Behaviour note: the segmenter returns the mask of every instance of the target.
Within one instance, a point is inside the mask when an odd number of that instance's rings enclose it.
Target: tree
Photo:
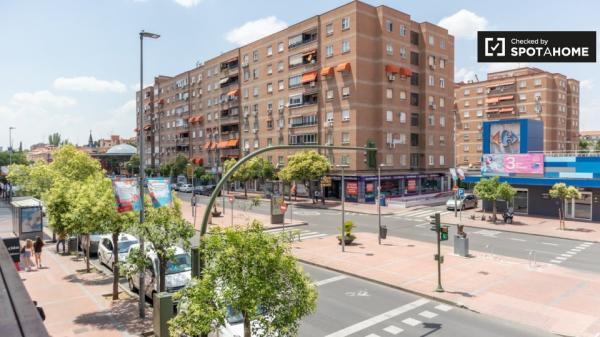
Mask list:
[[[23,152],[23,148],[21,140],[19,143],[19,151],[18,152],[22,153]]]
[[[590,141],[585,138],[579,138],[579,150],[585,152],[587,152],[592,144]]]
[[[0,166],[7,166],[11,164],[11,158],[12,156],[12,164],[20,164],[24,165],[28,163],[25,153],[21,152],[13,152],[11,156],[10,151],[4,151],[0,152]]]
[[[327,158],[313,150],[308,150],[296,153],[288,158],[288,165],[279,172],[279,176],[281,180],[289,182],[296,180],[302,181],[307,188],[311,197],[312,195],[309,181],[319,179],[330,170],[330,164]]]
[[[168,261],[172,259],[174,255],[174,245],[181,243],[186,251],[190,245],[190,239],[194,234],[194,228],[188,221],[183,218],[181,210],[181,202],[173,193],[173,207],[165,206],[158,208],[153,208],[148,197],[145,201],[145,219],[143,223],[137,223],[131,228],[138,236],[150,243],[158,258],[159,262],[159,291],[164,292],[166,288],[165,285],[165,273]]]
[[[176,295],[180,302],[180,309],[177,316],[169,322],[171,336],[187,335],[192,336],[209,333],[224,325],[228,308],[243,315],[244,337],[257,336],[273,336],[284,337],[297,335],[300,319],[316,310],[317,293],[309,278],[298,265],[296,260],[290,252],[290,247],[282,236],[275,236],[264,232],[261,224],[256,220],[246,228],[212,228],[209,235],[204,236],[201,248],[202,254],[207,260],[201,278],[194,281],[190,287],[186,288]]]
[[[595,143],[594,150],[596,151],[600,151],[600,141],[596,141]]]
[[[42,161],[39,161],[30,166],[24,165],[12,165],[9,171],[8,179],[13,186],[20,186],[19,192],[26,195],[30,195],[41,200],[43,194],[51,188],[53,181],[53,172],[50,170],[48,165]]]
[[[61,143],[61,135],[58,133],[54,133],[48,136],[48,143],[51,145],[58,147]]]
[[[573,186],[568,186],[564,183],[557,183],[549,190],[549,194],[551,198],[559,200],[559,213],[560,229],[566,230],[566,225],[564,221],[565,216],[564,211],[564,207],[566,199],[567,200],[577,199],[581,198],[581,194],[577,188]]]
[[[495,222],[497,218],[497,212],[496,201],[500,199],[510,201],[516,192],[507,182],[501,183],[500,184],[498,176],[487,179],[482,179],[475,185],[474,192],[478,197],[484,200],[491,201],[493,210],[493,221]]]
[[[130,158],[125,164],[125,166],[127,170],[130,174],[138,174],[139,172],[140,163],[140,159],[139,155],[135,154],[133,154]]]

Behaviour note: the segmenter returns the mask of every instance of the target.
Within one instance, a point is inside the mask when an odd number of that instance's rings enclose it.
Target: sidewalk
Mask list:
[[[346,252],[342,253],[334,235],[317,240],[308,240],[292,243],[294,255],[303,261],[375,281],[465,307],[481,313],[521,323],[562,335],[592,337],[600,332],[600,279],[597,275],[580,272],[548,264],[529,265],[529,261],[519,259],[490,256],[480,252],[472,252],[473,258],[454,257],[450,248],[441,248],[445,259],[442,268],[442,282],[445,292],[439,293],[433,291],[437,285],[437,265],[433,258],[437,246],[432,244],[389,236],[382,245],[377,245],[377,235],[368,233],[354,233],[357,237],[356,244],[346,246]]]
[[[503,231],[507,231],[537,235],[596,242],[600,242],[600,224],[592,222],[571,220],[566,220],[566,230],[559,230],[559,218],[548,218],[514,214],[514,224],[505,224],[502,220],[502,212],[497,214],[498,220],[496,224],[487,220],[480,220],[483,214],[487,219],[492,213],[485,213],[478,209],[471,209],[462,212],[462,224],[468,227],[473,227]],[[459,223],[459,217],[454,217],[454,212],[441,215],[441,222],[444,224],[451,224],[455,225]],[[475,215],[475,220],[471,219],[471,215]]]

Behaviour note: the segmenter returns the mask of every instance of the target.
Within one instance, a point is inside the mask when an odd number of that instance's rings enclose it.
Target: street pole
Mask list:
[[[435,291],[438,292],[444,292],[444,290],[441,283],[441,265],[442,261],[441,250],[441,230],[440,213],[437,213],[433,216],[435,216],[436,227],[437,245],[437,258],[438,280],[438,285]]]
[[[377,201],[378,217],[378,242],[380,246],[381,244],[381,165],[378,165],[378,181],[377,194],[377,198],[376,203]]]
[[[345,252],[345,170],[344,170],[347,165],[337,165],[337,167],[340,167],[342,172],[341,186],[342,190],[341,194],[342,204],[342,231],[341,240],[342,252]]]
[[[231,224],[232,228],[234,224],[234,203],[235,199],[233,199],[232,198],[231,205]],[[233,198],[233,196],[231,197]]]
[[[143,41],[144,37],[149,37],[155,39],[159,38],[159,35],[146,32],[142,30],[139,34],[140,40],[140,102],[139,121],[138,134],[140,166],[139,173],[139,183],[140,205],[140,224],[144,223],[144,178],[145,174],[144,151],[143,122],[143,116],[144,112],[143,105],[144,100],[143,89]],[[145,281],[144,272],[139,272],[139,318],[145,318]],[[145,254],[144,237],[140,235],[139,242],[140,251]]]
[[[458,191],[453,191],[454,193],[454,205],[455,207],[454,206],[455,219],[457,216],[457,211],[458,213],[457,206],[457,197]],[[455,186],[456,188],[456,185],[454,185],[453,188],[453,190]]]
[[[12,141],[12,130],[16,128],[11,126],[9,128],[9,165],[12,165],[12,154],[13,150]]]

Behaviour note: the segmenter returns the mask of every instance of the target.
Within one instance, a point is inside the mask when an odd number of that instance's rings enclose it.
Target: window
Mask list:
[[[272,56],[273,53],[272,46],[268,46],[267,49],[267,56]]]
[[[350,18],[348,17],[344,17],[346,18],[342,18],[341,26],[342,30],[346,30],[350,28]]]
[[[297,54],[289,57],[289,67],[292,68],[299,65],[303,63],[303,61],[302,54]]]
[[[259,60],[259,54],[257,50],[253,51],[253,61],[255,61],[255,62]]]
[[[289,97],[289,106],[297,106],[302,105],[302,94],[298,94]]]
[[[406,123],[406,113],[404,112],[400,112],[399,115],[400,123]]]
[[[279,61],[278,63],[277,70],[278,68],[278,72],[282,72],[284,69],[284,63],[283,61]]]
[[[386,144],[392,144],[393,142],[393,133],[389,132],[386,135]]]
[[[333,122],[334,118],[333,112],[327,112],[326,115],[326,122]]]
[[[330,100],[334,98],[334,93],[333,89],[330,89],[326,91],[326,99]]]
[[[410,55],[410,63],[413,65],[419,65],[419,53],[413,52],[411,52]]]
[[[465,123],[464,122],[463,127],[464,130],[468,130],[469,128],[469,123]]]
[[[258,79],[259,77],[259,70],[260,69],[256,68],[254,69],[253,70],[253,79]]]
[[[440,108],[446,107],[445,106],[445,99],[444,97],[440,97],[439,102],[439,104]]]
[[[483,99],[477,99],[476,103],[479,107],[479,105],[483,105]]]
[[[439,136],[439,138],[440,146],[444,146],[446,145],[445,140],[445,136],[441,135],[443,136]]]
[[[444,116],[440,116],[440,121],[439,119],[440,125],[441,127],[445,127],[445,118]]]
[[[349,97],[350,95],[350,87],[343,87],[342,90],[342,97],[345,98]]]
[[[401,47],[400,50],[400,54],[401,58],[405,58],[403,59],[407,58],[407,51],[405,47]]]
[[[350,111],[348,110],[342,110],[342,121],[346,122],[350,120]]]
[[[388,110],[387,112],[386,110],[386,121],[391,122],[393,121],[393,112]]]
[[[465,89],[463,93],[465,97],[466,96],[469,96],[470,94],[470,90],[469,89]]]
[[[434,157],[433,155],[429,155],[428,158],[428,165],[433,166],[434,164]]]
[[[258,87],[254,87],[253,90],[253,96],[256,97],[259,95],[259,89]]]
[[[476,113],[477,118],[478,117],[482,117],[483,116],[483,112],[482,110],[478,110]]]
[[[469,111],[464,111],[463,116],[465,118],[469,118]]]
[[[433,75],[428,75],[428,85],[430,86],[434,86],[435,84],[435,79]]]
[[[387,43],[386,45],[386,49],[387,55],[393,55],[393,45],[391,43]]]
[[[346,53],[350,51],[350,44],[348,40],[342,40],[342,47],[341,51],[342,53]]]
[[[435,126],[435,116],[433,115],[429,115],[428,118],[428,122],[429,126]]]
[[[272,65],[273,64],[269,64],[268,66],[267,64],[267,73],[268,75],[272,75],[273,70]]]
[[[469,152],[469,145],[464,145],[463,148],[464,153],[465,152]]]
[[[344,165],[349,165],[349,155],[345,154],[341,156],[341,164]]]
[[[445,165],[445,157],[444,155],[440,155],[439,158],[439,165],[441,166]]]
[[[445,49],[446,45],[446,41],[444,39],[440,39],[440,47],[441,49]]]
[[[278,165],[284,165],[284,157],[282,156],[278,156]]]
[[[272,138],[267,138],[267,146],[272,146]],[[272,120],[271,123],[272,125]]]
[[[411,44],[418,46],[419,44],[419,33],[412,30],[410,36]]]
[[[393,89],[389,88],[387,88],[386,91],[386,98],[391,99],[393,98]]]
[[[429,34],[428,39],[429,45],[434,46],[435,44],[434,40],[434,36],[430,35]]]
[[[413,106],[419,106],[419,94],[417,93],[411,93],[410,104]]]
[[[541,86],[542,84],[542,80],[540,79],[535,79],[534,81],[534,85],[537,86]]]
[[[333,45],[331,44],[326,46],[326,57],[332,57],[333,55]]]
[[[272,93],[273,91],[273,87],[272,83],[267,83],[267,93]]]
[[[291,88],[296,87],[301,85],[301,81],[302,75],[294,75],[296,76],[291,76],[288,81],[288,87]]]
[[[524,105],[520,105],[519,108],[519,112],[524,113],[526,112],[526,106]]]
[[[254,148],[259,148],[259,141],[260,140],[256,139],[254,141]]]
[[[242,92],[243,98],[248,98],[249,94],[249,89],[247,88],[243,88]]]
[[[524,101],[527,99],[527,95],[525,94],[519,94],[519,100]]]
[[[469,107],[470,106],[470,102],[469,101],[465,101],[464,103],[464,107]]]
[[[401,25],[400,24],[399,29],[400,36],[406,36],[406,27],[405,25]]]
[[[385,26],[387,31],[389,32],[393,32],[393,22],[389,19],[385,21]]]
[[[332,35],[334,31],[333,27],[333,23],[332,25],[331,23],[326,25],[326,34],[327,36],[331,36]]]
[[[526,88],[527,84],[527,81],[525,80],[521,81],[520,80],[519,87],[522,88]]]
[[[392,165],[393,163],[393,154],[387,154],[386,157],[386,165]]]
[[[399,95],[401,100],[406,100],[407,97],[406,92],[407,91],[402,90],[401,92],[400,90],[400,95]]]
[[[413,133],[410,134],[411,138],[411,146],[419,146],[419,134]]]
[[[399,136],[398,143],[402,145],[406,144],[406,134],[403,133],[399,134]]]
[[[400,158],[400,165],[405,166],[407,165],[407,159],[406,161],[407,157],[406,154],[402,154]]]
[[[479,87],[479,89],[478,87],[476,92],[479,93],[483,93],[483,87]]]
[[[419,114],[417,113],[411,113],[411,126],[419,126]]]
[[[341,143],[344,145],[346,145],[350,143],[350,134],[347,132],[342,132],[342,138]]]

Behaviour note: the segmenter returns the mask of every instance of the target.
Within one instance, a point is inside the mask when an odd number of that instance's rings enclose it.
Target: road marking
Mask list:
[[[404,305],[386,312],[363,321],[328,335],[325,337],[345,337],[375,325],[392,318],[426,304],[430,301],[426,299],[420,299],[413,302]]]
[[[563,262],[564,261],[553,259],[549,261],[551,262],[549,263],[555,263],[559,264]]]
[[[415,227],[417,227],[424,228],[428,225],[423,223],[421,224],[416,224]]]
[[[425,317],[429,319],[431,319],[437,316],[439,314],[432,312],[426,310],[418,314],[421,316]]]
[[[454,307],[444,304],[440,304],[434,308],[436,309],[445,312],[451,311],[450,310]]]
[[[582,248],[577,247],[573,248],[570,250],[575,251],[580,252],[584,250],[586,248]]]
[[[547,245],[553,246],[557,246],[559,245],[555,243],[541,242],[542,244]]]
[[[294,211],[293,213],[294,215],[305,216],[316,216],[320,215],[320,212],[316,211],[308,211],[303,210],[299,211]]]
[[[320,237],[327,236],[327,234],[324,234],[320,233],[322,234],[308,235],[307,236],[301,235],[301,238],[302,240],[307,239],[311,239]]]
[[[344,275],[340,275],[333,277],[319,281],[312,283],[316,286],[320,286],[338,281],[348,278],[348,276]]]
[[[560,256],[565,257],[571,257],[575,255],[575,253],[562,253],[564,254],[560,254]]]
[[[372,334],[370,334],[365,337],[381,337],[379,335],[371,333]]]
[[[383,329],[385,331],[389,333],[389,334],[396,335],[404,331],[403,329],[393,325],[391,325]]]
[[[555,258],[555,259],[560,260],[566,260],[567,258],[562,256],[558,256],[556,257]]]
[[[412,318],[408,318],[402,321],[402,322],[413,327],[417,326],[417,325],[421,324],[421,321]]]
[[[590,246],[594,244],[591,242],[585,242],[581,244],[583,245]]]
[[[526,240],[517,238],[510,238],[511,240],[521,242],[526,242]]]
[[[499,231],[492,230],[488,230],[484,229],[485,230],[480,230],[472,233],[474,234],[478,234],[484,236],[495,238],[498,237],[496,236],[502,233]]]

